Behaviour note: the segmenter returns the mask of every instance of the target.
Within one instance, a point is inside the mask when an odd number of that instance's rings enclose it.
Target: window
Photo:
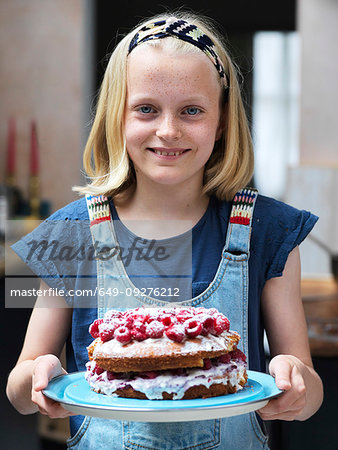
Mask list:
[[[299,157],[299,101],[300,83],[299,36],[297,32],[257,32],[254,37],[254,46],[253,50],[254,60],[253,83],[253,135],[256,161],[255,174],[255,184],[261,193],[282,199],[286,188],[288,167],[297,165]]]

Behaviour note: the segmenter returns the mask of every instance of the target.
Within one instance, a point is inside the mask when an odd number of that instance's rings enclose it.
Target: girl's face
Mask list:
[[[136,170],[137,182],[145,180],[165,185],[189,185],[202,188],[204,167],[212,152],[215,142],[221,135],[220,118],[221,114],[220,107],[221,90],[218,74],[206,55],[197,53],[174,56],[162,49],[156,49],[146,45],[140,45],[128,57],[127,97],[125,112],[125,133],[127,150]]]

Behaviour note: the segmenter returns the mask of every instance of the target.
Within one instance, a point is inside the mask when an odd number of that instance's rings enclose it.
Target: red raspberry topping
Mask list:
[[[142,341],[146,339],[147,338],[146,331],[146,326],[143,322],[139,320],[135,320],[133,326],[133,327],[131,330],[131,334],[132,338],[138,341]]]
[[[122,327],[129,330],[130,338],[139,341],[149,338],[161,338],[165,332],[170,339],[180,343],[185,337],[194,338],[201,334],[205,336],[210,333],[215,335],[219,335],[225,331],[229,330],[229,320],[214,308],[209,309],[202,307],[188,307],[186,308],[164,308],[144,311],[142,308],[138,308],[124,312],[113,310],[109,311],[105,314],[104,319],[98,319],[90,326],[89,331],[94,338],[101,337],[103,342],[107,341],[117,336],[114,335],[115,330]],[[126,331],[118,338],[127,341],[128,334]]]
[[[245,363],[247,362],[245,354],[241,351],[242,350],[237,349],[232,352],[231,353],[231,359],[235,360],[239,360],[244,362]]]
[[[218,316],[214,318],[214,327],[213,334],[218,335],[222,334],[225,331],[229,331],[230,322],[229,321],[225,316],[221,315]]]
[[[134,324],[134,320],[132,316],[127,316],[124,321],[124,326],[125,326],[130,329],[132,329]]]
[[[107,324],[103,324],[104,326],[104,328],[101,324],[99,335],[102,341],[104,342],[108,341],[112,339],[114,335],[114,332],[116,328],[114,325],[112,327],[109,323]]]
[[[212,366],[211,360],[207,358],[206,357],[203,361],[204,366],[203,367],[204,370],[207,370],[211,368]]]
[[[186,370],[183,368],[176,368],[178,369],[172,369],[171,372],[173,375],[181,376],[186,374]]]
[[[136,340],[137,341],[142,341],[148,338],[145,331],[138,330],[134,328],[130,331],[131,333],[132,339]]]
[[[146,326],[146,336],[149,338],[161,338],[163,335],[165,327],[164,326],[162,323],[154,320]]]
[[[180,311],[176,314],[176,317],[179,323],[183,323],[187,320],[193,317],[193,315],[191,311],[187,309],[184,309]]]
[[[138,375],[140,377],[146,379],[153,379],[157,377],[158,375],[159,374],[155,371],[147,371],[143,372],[139,372]]]
[[[206,313],[206,309],[203,307],[198,307],[193,310],[194,315],[197,315]]]
[[[89,330],[89,332],[94,339],[98,338],[99,336],[99,326],[103,321],[103,319],[97,319],[90,325]]]
[[[182,342],[185,336],[184,328],[182,326],[178,325],[172,325],[172,326],[166,329],[165,333],[169,339],[170,339],[176,342]]]
[[[191,338],[193,338],[199,335],[203,329],[203,327],[202,323],[195,319],[189,319],[184,323],[185,331],[186,335],[190,337]]]
[[[135,320],[133,324],[133,330],[137,330],[143,332],[145,332],[146,328],[146,323],[145,325],[142,321],[138,320]]]
[[[203,327],[203,329],[201,333],[202,335],[206,336],[207,334],[212,332],[214,328],[214,318],[210,316],[206,315],[202,315],[200,320],[201,320]]]
[[[108,322],[109,326],[110,326],[115,329],[121,326],[124,326],[124,320],[121,318],[113,318]]]
[[[224,364],[228,364],[230,362],[231,358],[230,354],[228,352],[227,354],[219,356],[218,359],[219,362]]]
[[[169,327],[174,324],[177,323],[176,317],[173,316],[168,314],[163,314],[160,319],[162,323],[165,327]]]
[[[104,371],[105,370],[96,365],[93,370],[93,374],[94,373],[98,375],[101,375]]]
[[[122,326],[122,327],[117,328],[114,333],[114,336],[117,341],[124,344],[128,343],[131,339],[132,335],[131,336],[131,331],[126,327]]]
[[[107,371],[107,377],[109,381],[116,379],[116,375],[112,372]]]
[[[107,312],[104,317],[105,322],[109,322],[111,319],[120,318],[124,315],[123,314],[121,311],[111,310]]]

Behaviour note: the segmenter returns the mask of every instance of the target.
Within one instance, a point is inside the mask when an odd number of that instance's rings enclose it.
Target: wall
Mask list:
[[[317,165],[338,168],[338,117],[337,113],[338,95],[337,83],[338,75],[338,2],[334,0],[298,0],[298,28],[301,34],[302,56],[302,66],[301,81],[302,85],[301,106],[301,127],[300,131],[301,141],[301,150],[300,157],[302,165]]]
[[[311,210],[320,217],[319,221],[314,230],[313,235],[331,249],[332,253],[338,254],[338,211],[336,194],[338,190],[338,121],[337,117],[338,91],[337,87],[338,73],[338,2],[334,0],[299,0],[297,18],[301,41],[301,97],[300,120],[300,166],[289,169],[288,191],[286,200],[299,208]],[[309,239],[301,247],[303,267],[303,273],[309,277],[330,277],[330,259],[328,253]]]
[[[1,167],[5,168],[5,161],[8,117],[15,117],[17,124],[17,152],[16,175],[17,183],[27,197],[28,189],[30,130],[30,123],[34,118],[37,122],[40,152],[41,196],[51,202],[52,210],[58,209],[78,196],[70,190],[72,185],[80,183],[81,179],[80,169],[83,146],[83,135],[88,95],[84,92],[88,88],[86,67],[85,36],[86,18],[85,11],[86,1],[80,0],[8,0],[0,2],[0,93],[1,97],[0,122]],[[0,175],[0,183],[3,183],[4,169]]]

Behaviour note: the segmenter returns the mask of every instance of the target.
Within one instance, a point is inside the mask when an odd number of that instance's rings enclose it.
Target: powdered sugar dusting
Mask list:
[[[180,343],[173,341],[164,335],[160,338],[149,338],[140,342],[136,341],[132,341],[124,345],[115,339],[102,343],[98,343],[95,347],[93,354],[94,360],[96,357],[117,358],[126,357],[130,358],[151,356],[156,357],[166,355],[182,355],[182,356],[194,354],[203,351],[232,351],[234,342],[233,332],[225,332],[218,336],[211,335],[205,336],[201,336],[191,339],[186,339]]]

